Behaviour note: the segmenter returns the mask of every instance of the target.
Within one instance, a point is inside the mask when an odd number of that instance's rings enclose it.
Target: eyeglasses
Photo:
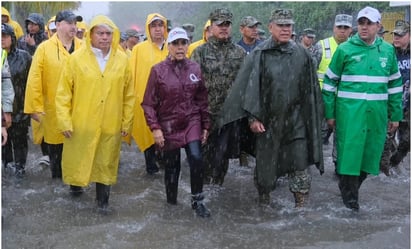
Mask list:
[[[171,42],[174,46],[176,46],[180,45],[184,46],[188,44],[188,41],[184,39],[178,39]]]
[[[347,29],[351,28],[348,26],[340,25],[335,27],[339,28],[337,29]]]

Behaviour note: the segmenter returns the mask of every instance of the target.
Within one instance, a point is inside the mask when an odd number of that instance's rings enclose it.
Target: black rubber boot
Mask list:
[[[145,160],[146,166],[146,172],[150,175],[152,175],[160,171],[156,163],[156,154],[155,147],[153,144],[152,146],[145,150],[144,153]]]
[[[73,185],[70,185],[70,193],[73,197],[77,197],[83,194],[83,192],[84,192],[82,187]]]
[[[339,187],[344,205],[348,208],[354,210],[352,211],[357,211],[359,210],[358,197],[359,187],[360,185],[358,176],[344,175],[340,175]]]
[[[96,183],[96,195],[97,207],[97,211],[102,214],[110,214],[112,210],[110,209],[109,208],[109,201],[110,189],[110,185],[105,185],[100,183]]]
[[[25,166],[24,164],[16,163],[15,164],[15,176],[18,178],[23,178],[25,174]]]
[[[210,217],[210,211],[208,210],[203,202],[204,197],[202,193],[200,193],[198,194],[192,195],[192,209],[194,209],[197,215],[198,216],[203,218]]]
[[[167,203],[174,205],[178,204],[177,203],[178,185],[178,183],[180,171],[178,168],[173,168],[166,166],[165,171],[164,179],[166,191],[167,201]]]

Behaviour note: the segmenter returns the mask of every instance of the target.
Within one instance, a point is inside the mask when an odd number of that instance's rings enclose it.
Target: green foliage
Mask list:
[[[22,2],[18,1],[6,2],[2,1],[2,6],[6,8],[10,12],[12,19],[19,22],[24,30],[24,21],[29,13],[39,13],[43,15],[45,19],[45,23],[50,18],[55,15],[60,11],[66,9],[77,10],[80,6],[81,3],[72,1],[72,2],[44,1],[45,2]]]

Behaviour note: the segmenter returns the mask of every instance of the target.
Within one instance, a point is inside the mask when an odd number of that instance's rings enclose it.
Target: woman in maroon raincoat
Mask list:
[[[207,98],[207,91],[202,78],[200,67],[197,63],[185,58],[189,44],[189,40],[185,31],[179,27],[169,31],[168,43],[169,55],[165,60],[152,67],[142,104],[147,124],[152,130],[157,149],[162,151],[165,163],[165,174],[164,178],[168,203],[173,205],[177,204],[178,181],[181,167],[180,158],[180,148],[185,149],[189,161],[192,201],[192,207],[200,217],[209,217],[210,213],[203,203],[203,166],[201,148],[201,144],[206,141],[210,125]]]

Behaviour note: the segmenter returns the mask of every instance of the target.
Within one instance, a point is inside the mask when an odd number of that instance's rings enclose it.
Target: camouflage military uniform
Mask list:
[[[236,127],[228,126],[219,129],[216,122],[219,113],[230,89],[243,62],[246,53],[242,47],[234,43],[229,39],[224,41],[210,36],[208,42],[195,49],[190,58],[200,64],[208,94],[209,108],[211,124],[208,141],[203,150],[205,165],[205,179],[206,183],[210,182],[213,178],[214,183],[222,185],[224,176],[227,173],[229,153],[226,151],[231,150],[226,142],[221,143],[220,141],[233,138],[236,132]],[[222,17],[225,20],[231,21],[232,14],[226,9],[219,9],[211,13],[211,22],[214,17],[218,18]],[[235,144],[231,139],[231,144]]]

